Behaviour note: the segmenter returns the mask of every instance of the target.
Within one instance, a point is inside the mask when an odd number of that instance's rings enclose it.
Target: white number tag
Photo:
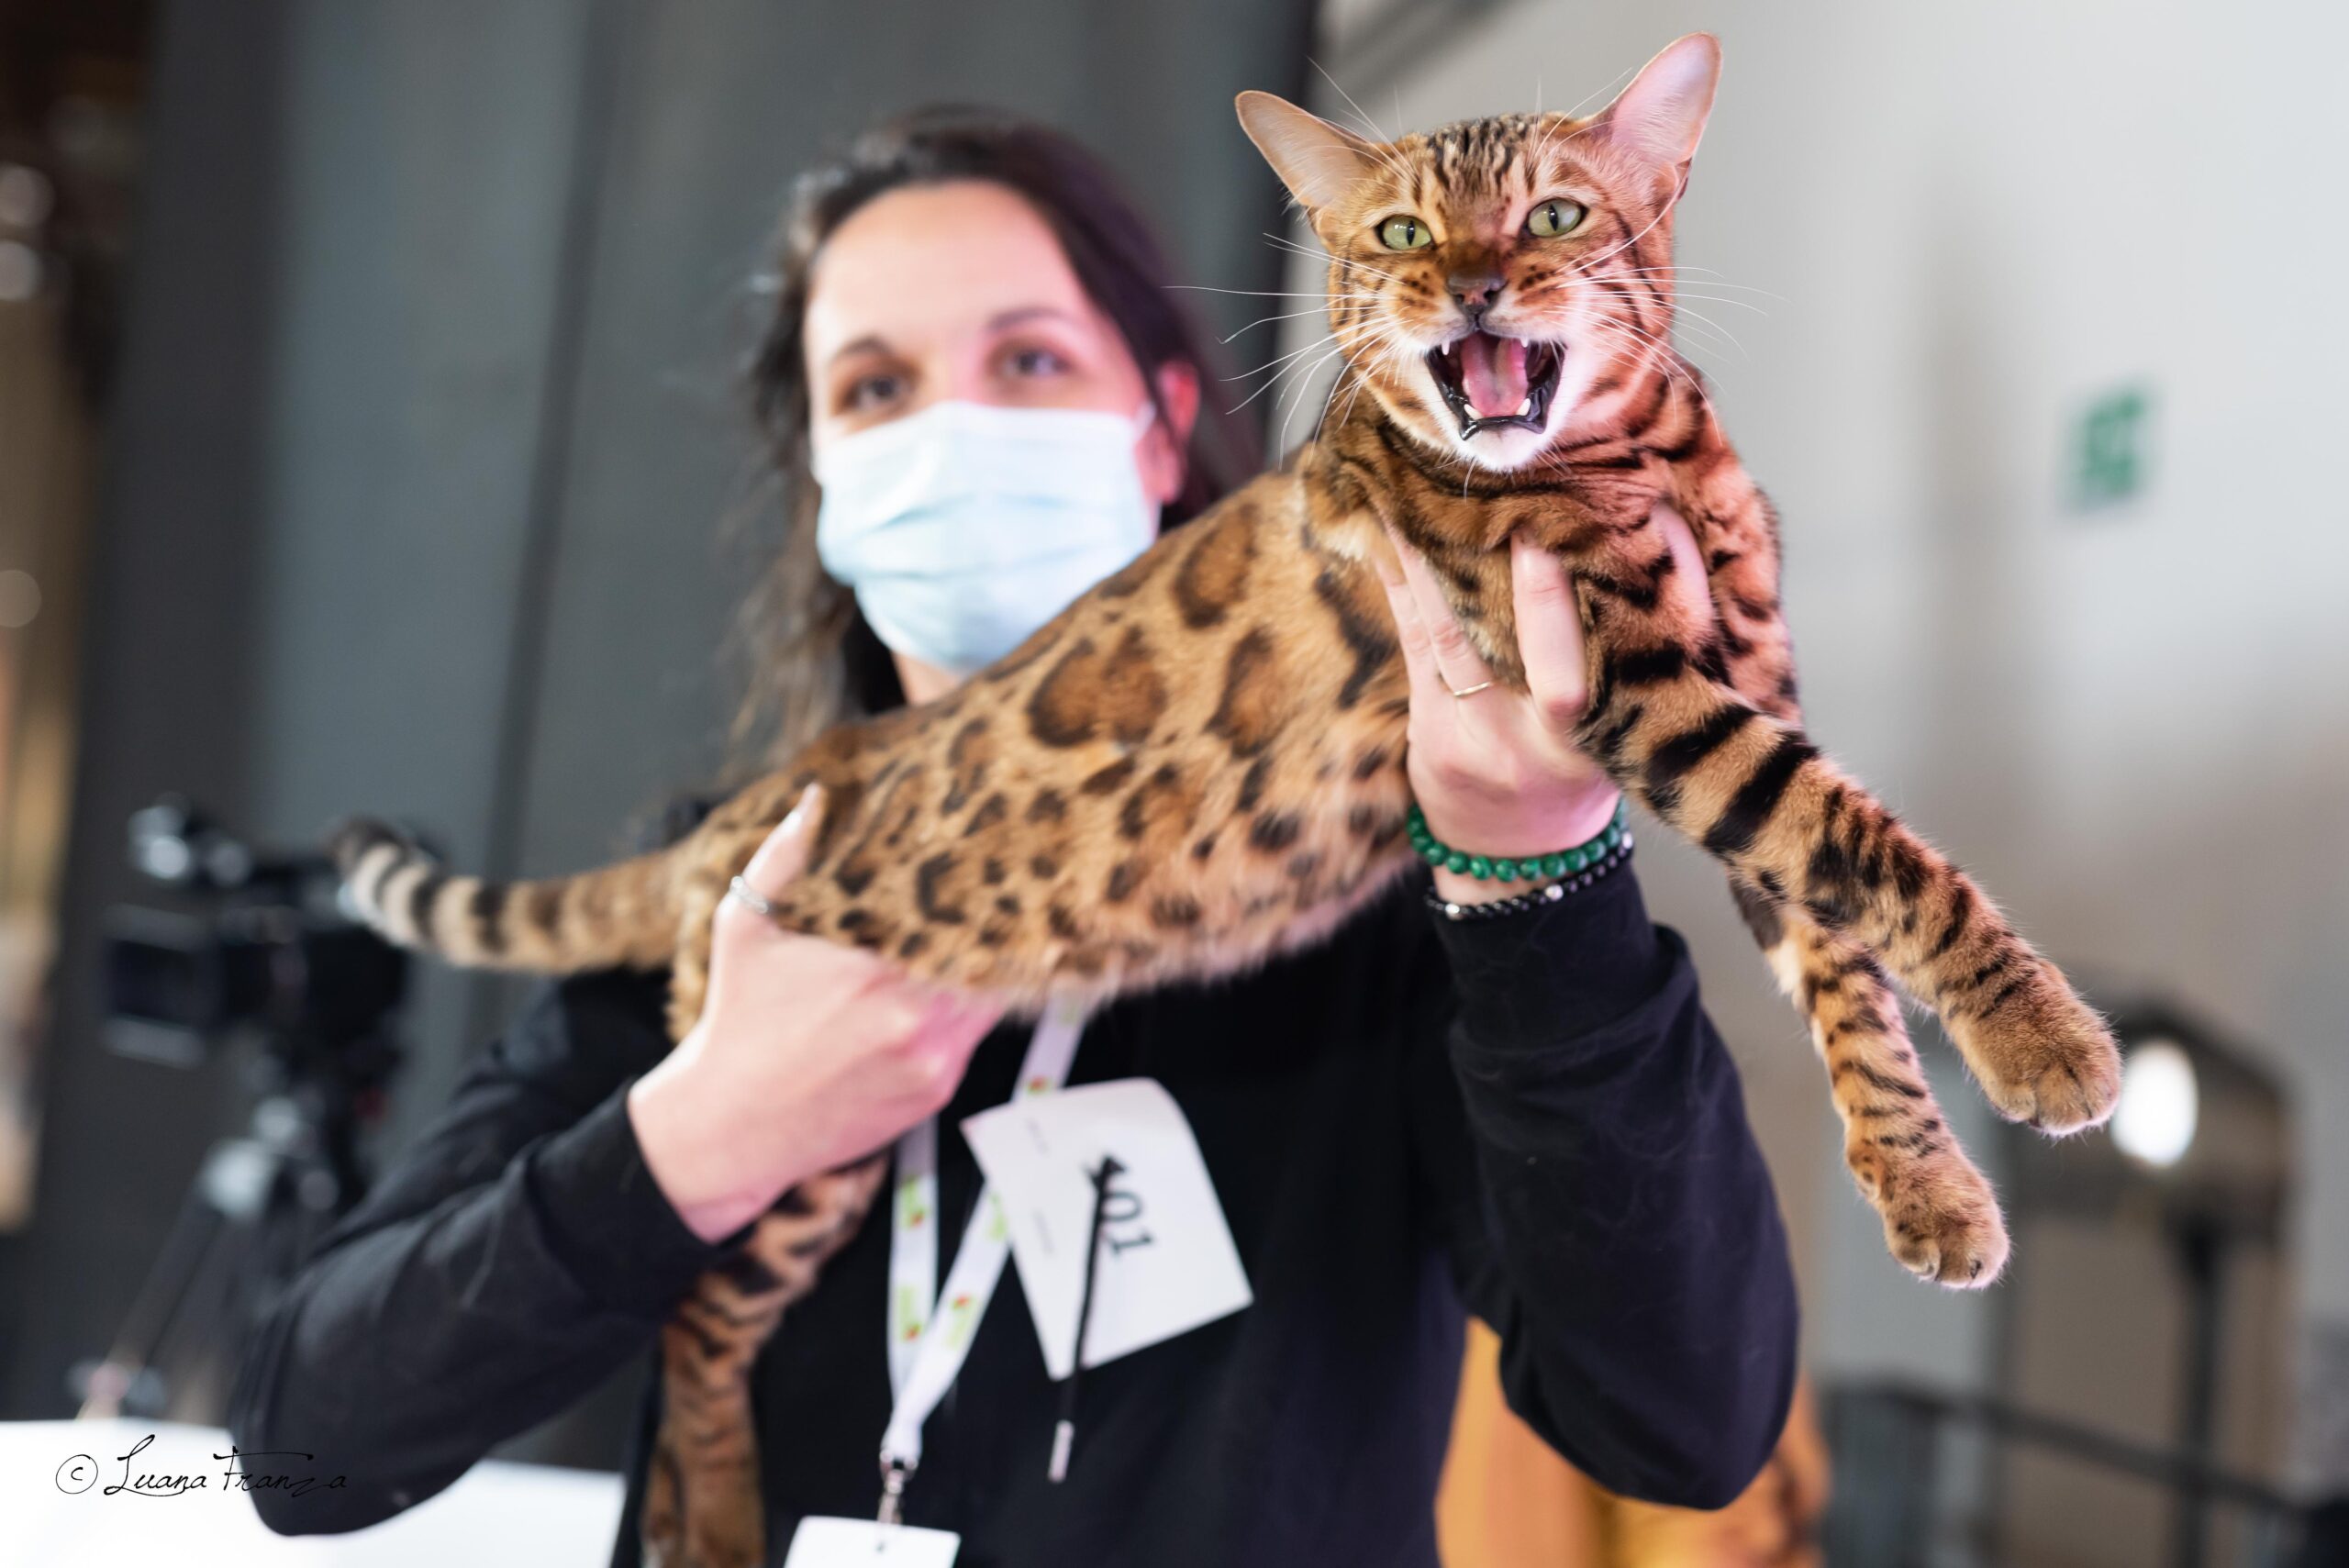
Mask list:
[[[785,1561],[785,1568],[950,1568],[959,1550],[959,1534],[903,1525],[884,1525],[874,1521],[809,1516],[800,1521]]]
[[[1108,1154],[1120,1165],[1102,1206],[1103,1238],[1085,1342],[1085,1365],[1096,1366],[1250,1306],[1252,1296],[1196,1139],[1171,1095],[1156,1081],[1132,1078],[1023,1098],[964,1119],[962,1129],[1009,1221],[1011,1249],[1036,1325],[1047,1371],[1055,1381],[1070,1374],[1096,1195],[1092,1173]]]

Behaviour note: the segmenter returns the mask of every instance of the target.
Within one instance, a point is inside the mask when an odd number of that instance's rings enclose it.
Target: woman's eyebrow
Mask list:
[[[834,364],[853,354],[874,352],[886,354],[889,350],[886,343],[878,334],[867,334],[835,350],[828,358],[827,364]]]
[[[999,331],[1030,319],[1040,317],[1052,317],[1079,325],[1077,317],[1063,307],[1048,305],[1032,305],[1010,309],[998,313],[988,321],[989,331]]]

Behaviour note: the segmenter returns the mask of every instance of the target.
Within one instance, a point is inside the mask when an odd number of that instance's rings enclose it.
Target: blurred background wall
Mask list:
[[[124,816],[165,788],[190,791],[251,832],[296,840],[353,807],[406,814],[468,865],[540,873],[607,855],[644,812],[715,765],[729,695],[712,661],[745,566],[717,543],[721,519],[758,503],[730,383],[763,241],[789,176],[818,147],[881,112],[943,95],[1035,110],[1085,135],[1134,183],[1195,283],[1230,290],[1319,290],[1318,264],[1279,250],[1280,196],[1230,120],[1233,91],[1265,86],[1388,131],[1510,108],[1594,105],[1679,32],[1720,32],[1727,74],[1680,221],[1689,352],[1786,523],[1788,606],[1820,738],[1998,893],[2026,930],[2115,1006],[2150,995],[2186,1008],[2282,1095],[2279,1129],[2256,1136],[2294,1175],[2277,1245],[2243,1248],[2227,1267],[2221,1458],[2269,1479],[2349,1489],[2349,1147],[2329,1134],[2349,1110],[2349,520],[2327,467],[2349,400],[2330,373],[2349,306],[2322,279],[2343,229],[2334,87],[2349,13],[2293,0],[2201,8],[2087,0],[1931,8],[1843,0],[1297,0],[1101,7],[1054,0],[989,3],[179,0],[150,10],[134,282],[106,416],[54,1010],[32,1095],[43,1116],[28,1224],[0,1240],[0,1416],[61,1412],[70,1364],[103,1347],[205,1146],[239,1123],[249,1096],[232,1061],[179,1069],[110,1054],[97,1042],[89,955],[97,912],[136,891],[120,852]],[[1650,834],[1651,902],[1696,941],[1711,1006],[1738,1053],[1799,1248],[1812,1366],[1824,1384],[1898,1379],[2026,1399],[2158,1444],[2177,1428],[2188,1298],[2154,1197],[2095,1220],[2020,1218],[2013,1281],[1984,1297],[1941,1296],[1901,1274],[1845,1176],[1818,1070],[1706,865]],[[424,978],[385,1148],[429,1114],[506,997],[481,981]],[[1313,340],[1311,319],[1245,325],[1305,305],[1201,293],[1245,371]],[[2011,1193],[2027,1191],[2028,1157],[1937,1051],[1951,1119]],[[2110,1525],[2142,1500],[2070,1509],[2103,1546],[2038,1513],[2046,1562],[2153,1561]],[[1320,390],[1306,377],[1255,404],[1292,440],[1310,427]],[[1965,1485],[1976,1502],[2039,1484],[1984,1456]]]

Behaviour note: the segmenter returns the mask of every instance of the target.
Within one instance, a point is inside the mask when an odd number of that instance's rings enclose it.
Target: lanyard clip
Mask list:
[[[883,1489],[876,1519],[883,1526],[901,1525],[901,1500],[913,1468],[912,1464],[896,1456],[885,1454],[880,1460]]]

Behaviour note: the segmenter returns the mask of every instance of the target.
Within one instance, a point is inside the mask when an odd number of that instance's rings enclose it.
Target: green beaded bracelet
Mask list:
[[[1587,841],[1574,848],[1540,856],[1511,858],[1477,855],[1446,845],[1432,835],[1416,801],[1407,808],[1407,827],[1411,847],[1429,865],[1480,880],[1511,881],[1557,878],[1576,873],[1600,862],[1620,843],[1626,832],[1626,807],[1620,800],[1608,826]]]

